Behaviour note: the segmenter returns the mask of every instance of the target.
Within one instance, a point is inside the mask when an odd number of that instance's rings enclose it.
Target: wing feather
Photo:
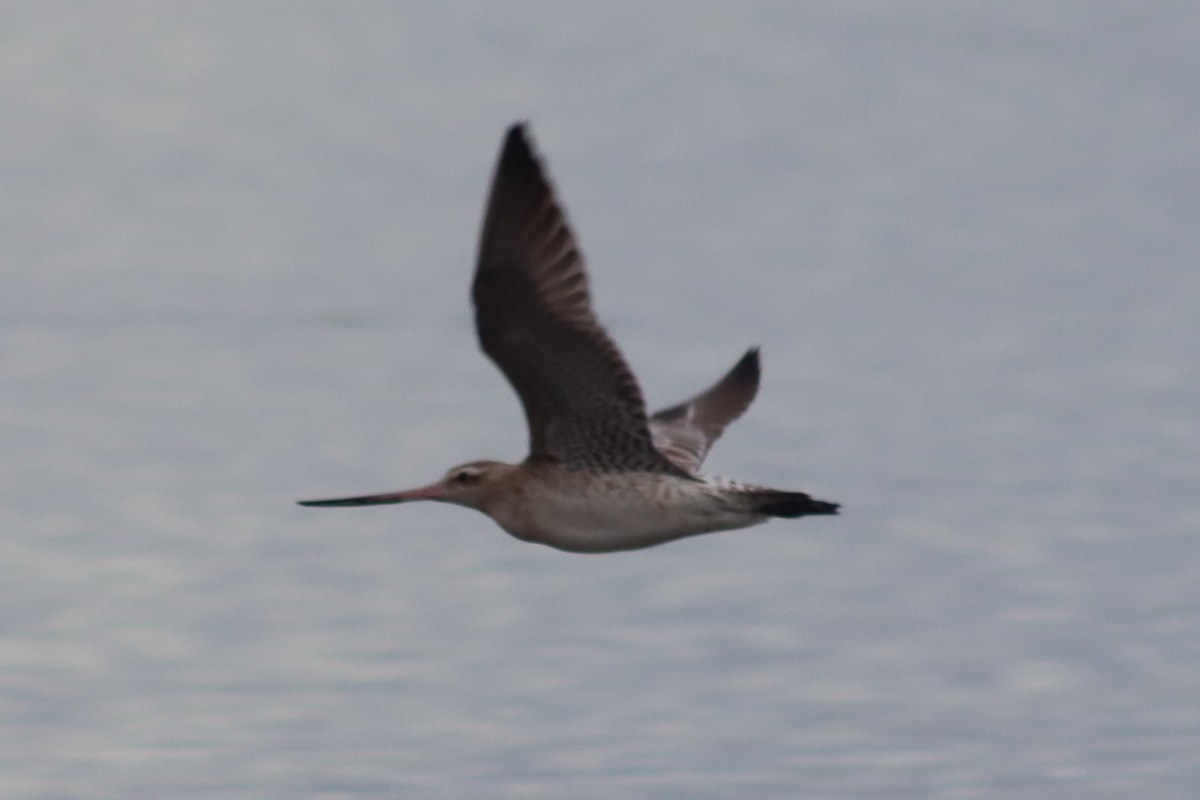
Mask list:
[[[633,372],[593,313],[583,257],[522,124],[509,129],[500,153],[484,219],[472,292],[481,347],[505,375],[522,401],[530,433],[530,459],[552,459],[571,469],[627,469],[679,473],[679,467],[656,449],[651,437],[643,396]]]
[[[712,446],[729,424],[741,416],[756,396],[761,373],[760,361],[758,348],[751,348],[726,375],[710,388],[688,400],[655,413],[649,423],[654,444],[663,455],[682,469],[692,473],[697,471]]]

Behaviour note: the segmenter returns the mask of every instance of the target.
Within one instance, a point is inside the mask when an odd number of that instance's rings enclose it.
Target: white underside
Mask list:
[[[571,493],[555,492],[538,498],[537,502],[522,506],[519,514],[494,513],[497,522],[516,538],[548,545],[566,551],[592,553],[639,549],[698,534],[749,527],[766,521],[769,517],[737,508],[720,497],[723,486],[717,482],[696,482],[662,475],[650,492],[645,484],[622,486],[619,478],[598,496],[587,492]]]

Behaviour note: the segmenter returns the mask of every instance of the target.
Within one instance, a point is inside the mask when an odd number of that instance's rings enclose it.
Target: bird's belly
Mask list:
[[[640,492],[618,492],[600,499],[580,494],[559,494],[528,505],[514,515],[496,514],[496,521],[511,534],[520,539],[542,543],[565,551],[591,553],[639,549],[698,534],[746,527],[765,521],[767,517],[728,507],[715,498],[699,492],[672,492],[668,488],[647,497]]]

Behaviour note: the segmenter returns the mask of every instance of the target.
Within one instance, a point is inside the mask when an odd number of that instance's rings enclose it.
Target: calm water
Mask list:
[[[1200,323],[1197,11],[1189,4],[840,4],[821,9],[615,4],[583,14],[542,4],[401,8],[300,3],[273,8],[222,2],[13,7],[0,30],[0,173],[3,177],[0,316],[0,794],[7,798],[985,798],[1192,798],[1200,781],[1200,416]],[[473,512],[443,506],[317,511],[294,507],[295,498],[401,488],[472,457],[520,458],[525,436],[515,398],[475,347],[466,295],[478,215],[503,128],[529,117],[591,261],[597,306],[659,406],[701,389],[751,344],[762,344],[767,374],[759,401],[709,459],[711,472],[800,488],[845,503],[843,517],[784,522],[620,556],[578,557],[514,541]]]

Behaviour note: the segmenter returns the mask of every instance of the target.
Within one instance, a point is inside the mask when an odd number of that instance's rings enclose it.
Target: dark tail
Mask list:
[[[777,517],[792,518],[808,515],[836,515],[841,504],[812,499],[809,495],[798,492],[788,492],[779,491],[763,493],[755,506],[755,512]]]

